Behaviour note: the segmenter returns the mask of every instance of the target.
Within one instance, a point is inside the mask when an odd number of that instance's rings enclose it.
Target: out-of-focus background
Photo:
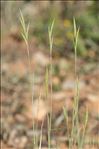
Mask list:
[[[2,6],[1,10],[2,16],[1,14],[2,28],[2,33],[4,34],[8,33],[11,34],[11,33],[16,35],[17,36],[21,39],[19,31],[19,9],[21,10],[26,20],[26,22],[30,22],[30,39],[34,37],[36,38],[38,44],[48,49],[48,26],[50,22],[54,19],[55,19],[54,35],[54,52],[58,55],[67,55],[67,56],[74,52],[73,50],[73,46],[72,42],[73,38],[73,17],[75,17],[77,22],[77,25],[80,26],[80,32],[78,48],[78,53],[82,56],[89,58],[95,58],[98,52],[99,36],[98,32],[99,18],[99,2],[97,1],[45,1],[31,1],[26,0],[28,1],[7,1],[2,1]]]
[[[68,133],[67,126],[63,117],[63,106],[66,108],[69,114],[70,122],[70,130],[71,128],[71,116],[73,105],[73,101],[75,93],[74,54],[74,49],[73,40],[74,36],[73,25],[73,17],[76,21],[77,27],[80,27],[80,30],[78,42],[77,53],[78,57],[77,62],[77,70],[79,74],[79,78],[80,100],[79,106],[80,126],[82,126],[82,120],[85,113],[85,109],[87,108],[89,112],[89,116],[88,127],[86,134],[86,138],[94,138],[96,144],[86,143],[84,148],[90,149],[93,145],[95,149],[98,149],[98,143],[97,143],[99,131],[99,69],[99,1],[89,0],[91,1],[78,1],[74,0],[70,1],[55,1],[51,0],[45,1],[37,1],[26,0],[22,1],[1,1],[1,54],[2,58],[1,69],[2,80],[1,84],[2,92],[1,97],[2,113],[1,120],[2,126],[2,130],[0,136],[2,144],[2,149],[29,149],[33,148],[33,137],[36,133],[38,139],[40,135],[41,122],[44,121],[43,132],[42,147],[47,147],[47,120],[46,116],[50,111],[50,79],[49,82],[49,95],[47,100],[46,98],[45,75],[46,67],[50,65],[50,57],[48,33],[48,27],[54,19],[55,21],[53,31],[52,73],[52,83],[53,93],[52,97],[53,113],[52,124],[53,130],[51,134],[51,143],[52,147],[58,146],[61,149],[67,149],[68,145],[64,138]],[[31,93],[30,84],[31,82],[29,73],[27,53],[26,46],[24,41],[21,35],[21,27],[19,19],[20,15],[20,9],[24,17],[27,25],[29,22],[29,46],[31,65],[31,71],[35,74],[34,83],[34,103],[31,107]],[[32,127],[32,122],[33,118],[36,124],[35,132],[33,132]],[[39,100],[39,106],[38,103],[38,98]]]

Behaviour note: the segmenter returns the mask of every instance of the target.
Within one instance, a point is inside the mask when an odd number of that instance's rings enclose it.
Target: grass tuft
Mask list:
[[[76,144],[78,145],[78,149],[83,149],[85,141],[86,130],[88,121],[88,110],[86,110],[84,121],[83,133],[80,129],[79,118],[79,82],[79,78],[77,70],[77,47],[78,43],[79,29],[76,24],[75,18],[73,19],[74,33],[74,39],[73,44],[74,44],[75,62],[75,94],[73,107],[72,118],[72,128],[70,133],[68,129],[69,125],[69,119],[68,112],[65,107],[63,107],[63,111],[64,117],[66,121],[66,125],[68,132],[67,130],[68,137],[67,135],[69,142],[69,149],[72,149],[75,145]],[[51,103],[50,105],[51,107],[50,112],[47,116],[48,128],[48,149],[51,149],[51,140],[52,122],[52,58],[53,40],[53,29],[55,20],[54,22],[54,19],[50,25],[49,24],[48,31],[49,42],[50,52],[50,71],[47,66],[46,68],[45,81],[45,89],[46,99],[48,98],[48,94],[50,94],[50,99]],[[32,105],[33,107],[34,95],[34,77],[34,73],[32,73],[32,67],[30,58],[29,45],[29,25],[30,24],[26,25],[24,17],[20,9],[20,18],[19,18],[21,26],[22,27],[21,34],[26,44],[27,50],[28,59],[29,63],[29,72],[31,80],[31,84],[30,86],[32,93]],[[41,125],[41,134],[39,139],[39,142],[37,139],[34,135],[33,140],[33,147],[37,147],[38,141],[39,143],[39,149],[41,149],[42,141],[43,130],[43,126],[44,120]],[[33,132],[36,127],[35,128],[34,119],[33,122]],[[50,93],[49,90],[49,86],[48,88],[49,83],[50,83]],[[48,81],[50,80],[50,82],[49,82]]]

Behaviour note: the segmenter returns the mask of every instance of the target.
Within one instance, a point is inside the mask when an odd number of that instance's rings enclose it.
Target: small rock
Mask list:
[[[49,58],[41,52],[36,52],[38,53],[35,53],[33,58],[36,63],[42,66],[45,66],[49,64]]]
[[[28,137],[24,136],[20,138],[15,138],[14,143],[15,147],[21,148],[22,149],[26,146],[27,142],[27,138]]]
[[[73,80],[67,80],[63,82],[62,87],[63,90],[71,89],[71,90],[75,89],[76,85],[76,82]],[[83,88],[85,86],[84,82],[80,81],[78,85],[79,85],[79,89]]]
[[[17,131],[16,130],[12,130],[9,137],[8,144],[8,145],[13,146],[14,144],[14,142],[13,142],[17,134]]]
[[[40,99],[41,100],[36,100],[34,103],[33,108],[32,106],[33,110],[33,115],[34,119],[39,120],[37,121],[42,121],[45,117],[48,111],[47,105],[46,105],[44,101]]]
[[[27,113],[27,117],[29,114],[30,119],[34,119],[36,121],[43,121],[46,115],[47,115],[48,109],[47,103],[43,102],[45,101],[41,99],[36,99],[33,103],[33,105],[32,105],[26,108],[28,108],[27,111],[28,109]]]
[[[58,93],[53,93],[53,100],[54,100],[58,101],[66,98],[66,96],[65,92],[56,92]]]
[[[94,95],[90,95],[92,94],[88,95],[88,100],[86,104],[87,107],[89,112],[91,113],[91,115],[96,117],[99,116],[99,97]]]
[[[15,120],[19,122],[24,123],[26,122],[26,120],[24,116],[20,114],[16,114],[15,116]]]
[[[53,85],[59,85],[60,83],[60,79],[57,77],[53,77],[52,80]]]

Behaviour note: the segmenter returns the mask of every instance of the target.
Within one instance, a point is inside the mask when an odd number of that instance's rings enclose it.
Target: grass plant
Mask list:
[[[74,29],[74,39],[73,43],[74,45],[75,61],[75,91],[74,102],[73,106],[72,119],[72,125],[71,132],[68,136],[69,144],[69,149],[72,149],[77,143],[78,149],[82,149],[84,148],[85,140],[86,129],[88,120],[88,110],[86,110],[84,124],[83,130],[80,130],[79,117],[79,97],[80,99],[79,94],[79,78],[77,70],[77,47],[78,43],[79,27],[78,29],[76,23],[75,19],[73,19]],[[66,109],[67,108],[63,108],[64,117],[65,117],[67,123],[68,125],[68,113]]]
[[[52,120],[52,55],[53,41],[53,34],[54,20],[53,20],[51,24],[50,26],[49,24],[48,31],[49,38],[50,52],[50,72],[49,73],[50,77],[49,75],[50,79],[50,113],[48,115],[48,149],[51,149],[51,134]]]
[[[77,28],[76,22],[74,18],[73,22],[74,26],[74,42],[75,60],[75,94],[73,107],[72,118],[72,126],[71,133],[68,131],[67,130],[68,135],[69,145],[69,149],[72,149],[75,145],[76,144],[78,145],[78,149],[83,149],[84,147],[85,137],[87,125],[88,119],[88,111],[86,111],[85,115],[83,131],[81,132],[80,128],[79,119],[79,78],[77,70],[77,46],[78,42],[79,28]],[[47,100],[49,93],[50,95],[50,108],[51,106],[50,112],[47,116],[48,126],[48,149],[51,149],[51,139],[52,121],[52,58],[53,40],[53,32],[54,22],[53,20],[50,26],[49,24],[48,31],[49,38],[50,54],[50,71],[47,66],[46,68],[45,81],[45,90],[46,98]],[[34,94],[33,85],[34,87],[33,81],[34,77],[34,73],[32,73],[32,67],[30,58],[29,45],[29,23],[26,27],[25,20],[21,11],[20,12],[20,21],[22,29],[21,33],[24,40],[26,44],[27,50],[28,59],[29,63],[29,74],[31,79],[30,80],[31,84],[30,86],[32,93],[32,107],[33,105],[34,98]],[[41,133],[40,135],[39,142],[36,137],[34,135],[33,140],[33,148],[36,147],[38,146],[38,148],[41,149],[42,147],[42,140],[43,130],[43,126],[44,120],[41,125]],[[68,130],[69,121],[68,118],[68,112],[64,106],[63,109],[64,117],[66,121],[66,126]],[[36,127],[35,128],[34,119],[33,122],[33,132]],[[49,92],[49,87],[48,85],[50,82],[50,90]],[[40,141],[39,146],[37,144],[38,144]],[[40,97],[41,99],[41,96]]]
[[[21,26],[21,34],[25,42],[27,51],[28,61],[29,74],[30,82],[30,87],[31,93],[32,105],[33,107],[34,99],[34,73],[32,71],[32,67],[30,55],[29,42],[29,25],[30,24],[26,25],[24,17],[20,9],[20,17],[19,18]],[[34,135],[33,140],[33,146],[36,146],[36,138]],[[35,128],[34,118],[33,121],[33,132]]]

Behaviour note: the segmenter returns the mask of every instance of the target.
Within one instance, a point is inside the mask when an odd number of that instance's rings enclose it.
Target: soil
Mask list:
[[[75,92],[75,82],[74,63],[74,59],[69,58],[67,59],[64,57],[53,58],[52,64],[54,69],[52,79],[53,86],[53,90],[52,97],[50,95],[50,76],[48,81],[49,83],[48,87],[49,93],[46,98],[45,78],[45,74],[46,68],[50,63],[49,58],[49,51],[44,50],[37,47],[36,42],[34,38],[29,42],[30,48],[31,72],[34,73],[34,86],[32,91],[31,88],[31,77],[29,71],[27,52],[25,44],[23,41],[17,40],[11,35],[3,39],[1,52],[2,56],[1,72],[2,74],[1,86],[2,90],[1,95],[1,131],[0,136],[2,149],[33,149],[33,138],[35,135],[38,139],[41,135],[41,127],[43,123],[42,132],[42,149],[47,149],[48,143],[48,139],[47,135],[48,131],[47,127],[48,116],[50,112],[52,106],[52,119],[51,142],[51,148],[55,149],[56,144],[59,149],[68,149],[68,130],[70,133],[73,109]],[[88,111],[88,120],[85,138],[85,142],[84,149],[99,149],[99,87],[99,67],[98,62],[89,62],[82,59],[78,57],[77,66],[79,74],[79,103],[78,107],[79,123],[79,129],[83,130],[84,125],[83,122],[83,117],[85,116],[86,108]],[[64,116],[63,111],[63,107],[67,110],[68,116],[68,127]],[[36,127],[33,132],[33,120]],[[32,105],[32,92],[34,96],[34,100]],[[77,141],[76,144],[72,149],[77,149]]]

